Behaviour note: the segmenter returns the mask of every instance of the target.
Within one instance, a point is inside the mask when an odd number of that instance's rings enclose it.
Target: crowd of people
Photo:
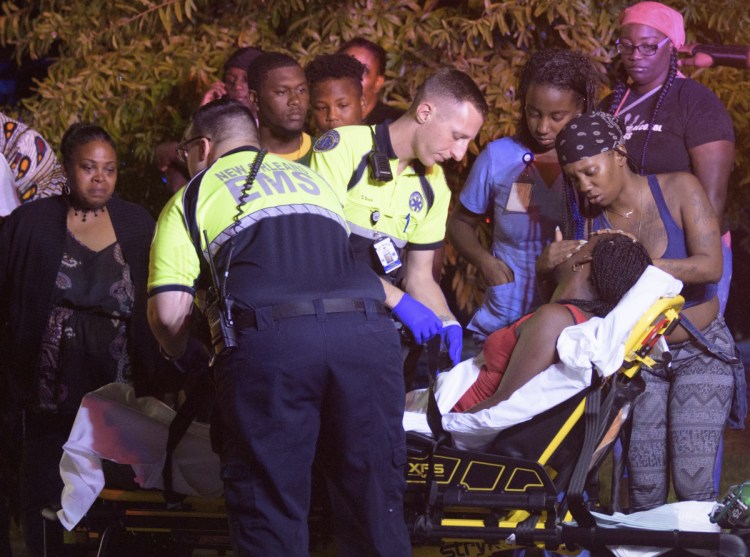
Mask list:
[[[339,555],[410,556],[402,506],[405,478],[404,390],[414,381],[414,361],[426,342],[438,336],[454,365],[464,357],[464,332],[434,274],[446,236],[487,283],[484,301],[467,326],[486,358],[480,376],[454,407],[454,412],[474,412],[501,402],[558,358],[554,342],[564,328],[608,313],[651,264],[684,282],[684,320],[668,337],[673,363],[642,372],[647,386],[635,407],[627,458],[631,510],[649,509],[665,503],[671,478],[678,499],[706,501],[716,498],[715,468],[740,373],[733,339],[722,318],[731,277],[731,243],[723,212],[735,153],[732,121],[712,91],[679,73],[679,65],[739,64],[745,50],[687,45],[681,13],[658,2],[644,1],[623,10],[617,44],[622,73],[611,94],[601,99],[603,79],[585,54],[553,48],[531,53],[519,77],[520,111],[515,135],[494,140],[477,156],[454,208],[441,162],[463,160],[491,108],[470,75],[448,67],[425,79],[405,111],[381,100],[387,53],[369,39],[354,38],[303,67],[287,54],[244,46],[228,57],[221,80],[207,89],[180,139],[155,146],[155,160],[174,193],[155,223],[145,209],[116,197],[117,147],[107,132],[92,122],[71,125],[60,142],[61,165],[43,138],[30,143],[37,153],[4,155],[0,239],[0,323],[2,327],[2,431],[6,457],[0,529],[7,531],[8,506],[17,507],[29,551],[42,556],[41,509],[58,499],[62,485],[56,466],[83,395],[110,382],[133,383],[137,394],[161,397],[181,387],[175,371],[194,367],[195,343],[203,342],[211,356],[216,395],[211,427],[213,448],[218,452],[235,555],[305,555],[309,544],[307,526],[314,461],[320,462],[331,505]],[[3,116],[5,142],[34,131]],[[492,245],[482,246],[475,229],[488,217],[492,224]]]

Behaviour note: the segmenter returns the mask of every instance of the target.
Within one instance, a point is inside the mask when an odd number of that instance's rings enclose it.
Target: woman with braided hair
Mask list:
[[[719,312],[715,283],[720,277],[722,256],[718,221],[704,190],[694,175],[682,172],[642,176],[634,172],[628,162],[623,130],[611,114],[593,112],[574,118],[557,134],[556,149],[565,174],[569,220],[565,229],[581,238],[597,230],[618,228],[636,237],[648,251],[655,265],[684,283],[682,294],[686,301],[680,324],[667,338],[672,354],[671,369],[661,365],[642,371],[647,388],[634,407],[631,443],[628,458],[631,510],[644,510],[666,503],[670,473],[678,500],[712,501],[716,496],[712,475],[719,443],[730,408],[734,387],[733,365],[729,362],[735,354],[734,341]],[[688,322],[695,326],[690,332]]]
[[[535,260],[545,246],[555,239],[555,231],[562,221],[562,173],[554,149],[555,134],[574,116],[594,109],[598,96],[600,77],[590,60],[583,54],[561,49],[544,49],[532,54],[524,67],[519,84],[520,116],[516,136],[494,140],[476,159],[455,208],[448,221],[448,236],[458,252],[478,269],[487,285],[484,300],[468,327],[474,334],[475,341],[481,343],[490,333],[512,323],[541,304],[535,281]],[[475,230],[489,212],[493,218],[493,239],[490,251],[480,243]],[[554,248],[565,257],[578,247],[577,242],[557,242]]]
[[[454,412],[473,412],[492,407],[508,398],[521,386],[559,360],[556,349],[557,339],[564,328],[583,322],[594,316],[605,317],[637,281],[652,261],[644,247],[630,236],[614,231],[608,231],[594,236],[577,252],[554,270],[557,286],[550,301],[512,324],[490,334],[483,348],[484,363],[476,380],[453,407]]]
[[[685,78],[678,70],[678,51],[685,43],[685,32],[682,14],[660,2],[643,1],[626,8],[620,16],[620,33],[616,45],[621,58],[620,79],[612,94],[603,101],[602,108],[623,120],[626,128],[625,142],[642,175],[672,172],[691,172],[699,179],[722,226],[724,253],[724,271],[718,287],[722,315],[726,304],[731,276],[731,242],[724,216],[729,177],[734,163],[734,135],[732,122],[724,106],[712,91],[692,79]]]

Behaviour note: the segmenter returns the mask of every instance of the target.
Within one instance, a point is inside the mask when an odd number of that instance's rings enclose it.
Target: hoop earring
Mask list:
[[[62,187],[62,193],[67,196],[70,196],[71,193],[70,188],[66,182]]]

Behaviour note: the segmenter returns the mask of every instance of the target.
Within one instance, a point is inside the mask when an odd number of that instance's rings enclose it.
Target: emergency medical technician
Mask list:
[[[193,177],[185,189],[168,202],[159,218],[151,254],[149,320],[167,358],[183,354],[197,282],[216,286],[220,296],[209,291],[207,313],[217,358],[215,373],[217,417],[212,425],[212,437],[221,459],[227,506],[236,556],[299,556],[308,554],[307,516],[311,490],[311,466],[318,441],[331,499],[339,554],[403,557],[412,554],[403,516],[405,441],[401,423],[404,405],[398,336],[385,312],[383,284],[371,270],[354,259],[349,248],[347,226],[337,196],[321,178],[305,166],[259,151],[257,130],[250,110],[232,101],[220,99],[200,108],[194,115],[179,148]],[[423,306],[413,314],[431,320],[433,313]],[[399,297],[386,301],[399,306]]]
[[[439,163],[449,159],[461,160],[481,127],[488,110],[487,103],[474,81],[466,74],[454,69],[443,69],[427,79],[419,90],[409,110],[397,120],[373,126],[350,126],[331,130],[319,138],[314,146],[310,166],[327,180],[340,196],[351,231],[351,242],[356,258],[366,262],[393,285],[400,285],[405,292],[402,303],[418,300],[434,311],[442,323],[440,331],[454,365],[461,359],[462,329],[451,313],[444,296],[432,273],[434,253],[444,241],[447,215],[451,194]],[[417,345],[429,339],[427,330],[414,335]],[[385,291],[400,289],[389,285]]]

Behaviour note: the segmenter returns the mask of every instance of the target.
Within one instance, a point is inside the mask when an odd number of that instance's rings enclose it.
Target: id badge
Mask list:
[[[401,267],[401,262],[397,251],[391,239],[387,237],[384,237],[374,242],[373,246],[383,268],[385,273],[387,274]]]
[[[527,212],[531,202],[532,184],[523,182],[514,182],[512,185],[509,197],[506,206],[506,211],[511,212]]]

